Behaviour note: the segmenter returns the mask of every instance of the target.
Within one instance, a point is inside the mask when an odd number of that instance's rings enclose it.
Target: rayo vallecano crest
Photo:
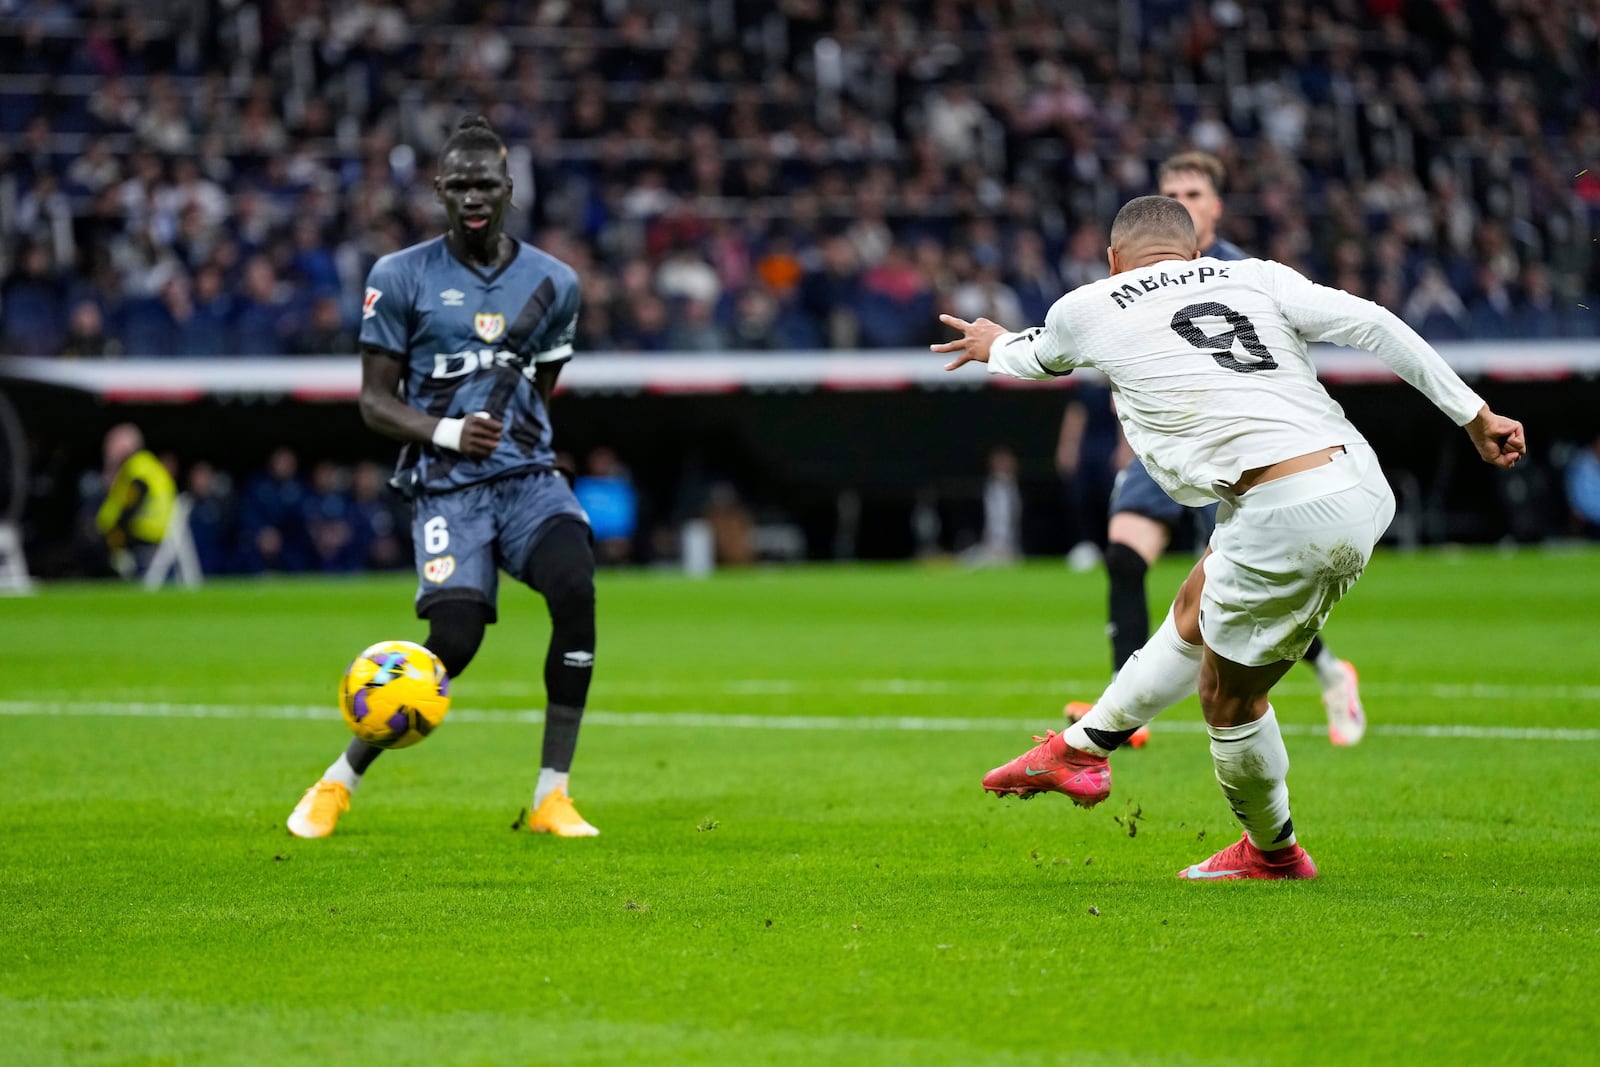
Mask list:
[[[505,334],[506,324],[504,315],[497,313],[477,313],[474,317],[474,328],[476,333],[483,341],[492,343],[498,340]]]

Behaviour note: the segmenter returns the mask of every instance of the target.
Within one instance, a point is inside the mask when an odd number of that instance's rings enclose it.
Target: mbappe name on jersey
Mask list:
[[[1138,279],[1138,287],[1132,284],[1124,284],[1109,294],[1119,308],[1126,309],[1141,295],[1169,286],[1187,285],[1193,278],[1197,284],[1228,277],[1230,272],[1228,267],[1215,268],[1201,265],[1198,269],[1188,270],[1172,275],[1163,270],[1157,276]]]

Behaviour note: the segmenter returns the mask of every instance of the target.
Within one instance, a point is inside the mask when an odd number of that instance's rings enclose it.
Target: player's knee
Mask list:
[[[1114,582],[1120,580],[1142,582],[1149,566],[1141,554],[1130,546],[1121,542],[1113,542],[1108,545],[1104,558],[1108,574]]]
[[[469,601],[448,601],[435,605],[428,613],[430,628],[425,644],[440,660],[448,674],[453,678],[458,677],[471,662],[482,642],[488,621],[488,612],[484,605]]]
[[[1242,691],[1225,683],[1216,672],[1202,669],[1197,688],[1205,721],[1214,727],[1232,727],[1246,724],[1260,718],[1268,708],[1267,694],[1254,691]]]
[[[555,621],[579,623],[593,619],[595,600],[594,578],[595,562],[587,528],[576,522],[561,522],[547,533],[535,550],[526,576],[529,583],[545,597],[552,617]]]

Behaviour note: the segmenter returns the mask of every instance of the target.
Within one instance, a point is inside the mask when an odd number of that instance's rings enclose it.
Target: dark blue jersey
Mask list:
[[[1253,258],[1235,245],[1221,238],[1216,238],[1211,246],[1202,252],[1202,256],[1222,260],[1243,260]]]
[[[499,447],[482,461],[432,445],[409,444],[402,453],[394,484],[405,490],[448,491],[528,470],[554,467],[550,418],[534,383],[535,367],[571,359],[579,304],[578,277],[568,265],[529,244],[519,242],[511,262],[493,272],[480,271],[454,257],[442,236],[379,259],[368,276],[359,343],[387,351],[405,363],[404,398],[411,407],[439,417],[461,417],[482,411],[504,422]]]

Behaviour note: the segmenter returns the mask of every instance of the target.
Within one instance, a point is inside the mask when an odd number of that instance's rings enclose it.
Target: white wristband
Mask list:
[[[433,432],[432,441],[436,446],[459,453],[465,424],[465,418],[440,418]]]

